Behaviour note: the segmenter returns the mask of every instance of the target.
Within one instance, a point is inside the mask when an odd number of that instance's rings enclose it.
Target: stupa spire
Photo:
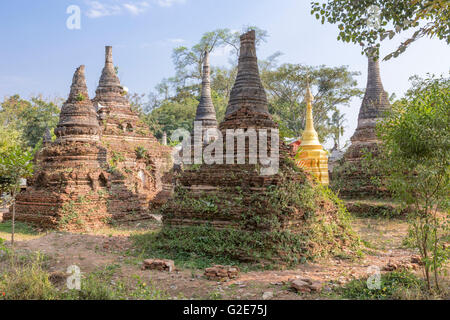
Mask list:
[[[61,108],[60,119],[57,128],[55,129],[55,133],[58,138],[58,141],[76,141],[99,140],[99,126],[96,112],[92,103],[89,99],[85,76],[85,66],[81,65],[79,68],[77,68],[73,77],[70,93],[68,98]]]
[[[298,159],[298,165],[308,172],[315,176],[321,183],[326,185],[329,183],[328,168],[328,157],[321,144],[318,138],[318,135],[314,127],[312,108],[312,103],[314,99],[310,89],[309,80],[308,82],[305,97],[307,107],[306,110],[306,125],[302,137],[302,142],[300,146],[301,150]]]
[[[70,93],[69,94],[68,101],[78,101],[86,99],[89,99],[85,76],[85,67],[86,66],[82,65],[81,66],[77,68],[73,76]]]
[[[47,145],[51,143],[52,142],[52,138],[49,128],[47,127],[43,136],[43,145]]]
[[[353,143],[360,141],[376,141],[377,139],[375,127],[376,127],[376,122],[383,117],[385,112],[390,109],[390,104],[388,95],[384,90],[380,74],[380,70],[379,59],[375,59],[374,57],[368,57],[368,74],[366,90],[359,113],[358,120],[358,125],[354,135],[351,139]]]
[[[251,112],[269,114],[266,94],[260,78],[257,61],[255,39],[256,41],[256,32],[253,30],[242,35],[240,38],[241,43],[237,77],[231,93],[229,103],[226,112],[226,117],[241,109],[246,108]]]
[[[306,125],[303,134],[301,146],[312,146],[321,145],[318,138],[318,135],[314,127],[312,108],[312,102],[315,100],[311,92],[309,84],[308,83],[306,90],[305,100],[307,105],[306,110]]]
[[[203,62],[202,85],[201,98],[197,109],[195,121],[201,121],[204,128],[217,128],[217,122],[216,115],[214,107],[211,96],[210,70],[209,59],[209,55],[208,51],[205,51],[204,62]]]
[[[118,77],[116,73],[116,70],[113,63],[112,51],[112,47],[110,46],[105,46],[105,63],[99,83],[99,87],[106,87],[110,86],[115,87],[121,87],[119,78]]]
[[[102,107],[119,107],[127,108],[128,103],[125,97],[123,96],[124,90],[116,73],[116,70],[113,63],[112,50],[112,46],[105,46],[105,62],[96,92],[96,96],[93,100],[95,106],[99,109]]]

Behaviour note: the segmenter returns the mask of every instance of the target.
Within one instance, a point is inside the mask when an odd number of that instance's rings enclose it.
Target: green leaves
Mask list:
[[[58,107],[59,99],[50,102],[43,100],[41,96],[32,97],[30,101],[23,99],[18,95],[14,95],[7,98],[1,103],[0,114],[0,125],[6,126],[9,130],[13,130],[19,133],[19,140],[29,147],[34,148],[39,144],[47,128],[51,130],[57,125],[59,118],[60,108]]]
[[[0,154],[0,191],[7,192],[16,192],[20,189],[21,179],[25,179],[31,177],[33,172],[33,155],[30,151],[24,150],[18,146],[14,146],[9,148],[5,151]]]
[[[387,38],[392,39],[395,35],[412,28],[417,28],[415,34],[400,45],[398,49],[386,56],[384,60],[396,57],[405,51],[410,44],[423,36],[436,37],[450,44],[450,2],[439,0],[387,0],[383,1],[373,0],[360,0],[356,1],[340,0],[324,0],[320,2],[312,2],[311,14],[323,24],[325,20],[332,24],[338,24],[339,33],[338,40],[345,42],[351,42],[361,45],[363,53],[370,55],[370,48]],[[391,24],[395,26],[393,30],[385,30],[384,27]],[[374,24],[375,19],[380,24]],[[425,20],[426,24],[419,24]]]
[[[280,125],[281,131],[290,137],[297,137],[301,135],[305,124],[306,110],[304,99],[307,77],[310,77],[313,92],[315,92],[315,100],[313,110],[315,125],[321,139],[323,140],[336,133],[336,128],[330,117],[339,107],[348,105],[351,98],[362,94],[362,91],[356,88],[356,82],[354,77],[360,73],[350,71],[345,66],[332,68],[324,66],[315,67],[298,64],[291,64],[287,63],[280,66],[273,65],[266,67],[263,63],[261,66],[261,77],[268,94],[269,104],[269,110]]]

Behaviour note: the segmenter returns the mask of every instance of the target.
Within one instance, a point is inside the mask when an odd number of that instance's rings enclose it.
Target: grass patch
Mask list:
[[[108,266],[91,273],[82,275],[81,282],[81,290],[69,290],[66,285],[65,279],[56,283],[52,283],[51,279],[51,275],[48,271],[47,261],[46,257],[40,254],[13,254],[9,251],[0,267],[0,300],[156,300],[170,298],[165,292],[156,288],[150,281],[143,281],[139,276],[123,279],[116,275],[121,267],[117,265]]]
[[[37,235],[38,233],[32,226],[24,222],[15,221],[15,231],[17,234],[28,235]],[[0,233],[4,233],[11,234],[12,230],[12,222],[13,221],[10,220],[0,223]]]
[[[402,208],[400,204],[385,202],[363,201],[347,201],[346,206],[347,210],[355,217],[377,218],[388,219],[405,219],[409,211],[409,208]]]
[[[239,265],[243,271],[254,269],[272,269],[278,267],[274,262],[274,258],[283,259],[278,256],[280,252],[284,252],[284,261],[293,264],[300,263],[305,249],[303,244],[307,242],[299,236],[289,232],[252,232],[230,229],[218,230],[210,226],[194,226],[192,227],[165,227],[161,231],[131,236],[137,253],[146,258],[165,258],[174,260],[178,267],[197,269],[203,269],[214,264]]]
[[[64,292],[60,295],[60,299],[71,300],[158,300],[167,299],[169,296],[161,290],[157,289],[151,282],[147,282],[143,280],[138,276],[134,275],[131,280],[125,281],[115,276],[120,266],[118,265],[111,265],[98,270],[87,275],[83,276],[81,283],[81,290],[72,290]]]
[[[380,289],[369,289],[367,285],[367,278],[354,280],[346,284],[345,286],[335,289],[333,293],[339,297],[344,299],[363,300],[399,300],[426,299],[430,297],[426,290],[426,286],[424,281],[408,271],[401,271],[399,272],[393,272],[381,275],[381,284]]]

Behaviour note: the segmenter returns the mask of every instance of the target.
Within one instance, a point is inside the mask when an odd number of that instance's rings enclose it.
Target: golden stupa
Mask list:
[[[328,166],[328,155],[319,141],[317,132],[314,127],[312,108],[312,103],[314,99],[308,84],[306,91],[306,95],[305,99],[307,104],[306,122],[306,126],[302,136],[302,140],[297,157],[297,165],[313,175],[324,185],[329,185]]]

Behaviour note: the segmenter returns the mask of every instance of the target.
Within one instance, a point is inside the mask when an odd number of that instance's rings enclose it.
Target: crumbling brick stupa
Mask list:
[[[263,174],[264,164],[249,164],[250,137],[246,137],[245,150],[245,164],[229,164],[230,158],[235,162],[238,157],[236,143],[230,155],[223,149],[223,164],[203,164],[199,166],[186,166],[185,170],[178,176],[175,195],[165,206],[163,210],[164,227],[152,243],[155,252],[207,256],[211,258],[258,262],[264,261],[294,263],[306,257],[343,250],[352,244],[352,238],[343,220],[344,210],[339,209],[323,187],[316,185],[312,178],[297,167],[290,158],[287,146],[278,144],[279,138],[271,132],[278,133],[277,126],[269,112],[266,95],[259,76],[256,53],[254,30],[241,36],[241,44],[237,78],[232,90],[224,121],[220,124],[219,129],[223,136],[222,141],[226,141],[231,131],[254,129],[259,133],[267,129],[267,135],[257,135],[257,141],[251,143],[257,145],[267,137],[267,154],[279,155],[279,170],[273,174]]]
[[[380,140],[377,136],[376,125],[385,115],[391,108],[387,92],[384,90],[380,75],[379,59],[368,57],[368,77],[366,90],[359,113],[358,120],[358,124],[355,132],[351,139],[351,144],[344,156],[334,168],[332,175],[332,187],[339,191],[339,195],[350,198],[358,198],[389,197],[389,193],[383,185],[383,175],[375,169],[366,156],[370,154],[375,158],[379,151]]]
[[[43,148],[36,157],[36,167],[34,175],[28,182],[27,190],[17,195],[16,202],[16,220],[25,221],[46,228],[73,229],[94,228],[103,225],[112,215],[108,213],[107,202],[109,174],[105,171],[106,151],[99,143],[100,128],[98,123],[96,111],[89,98],[85,78],[85,66],[80,66],[74,74],[69,97],[62,107],[60,115],[60,120],[55,131],[56,141],[51,143],[46,135]],[[12,218],[9,213],[5,218]]]
[[[27,190],[17,195],[17,204],[16,220],[29,222],[40,227],[70,230],[94,229],[102,226],[111,221],[138,220],[152,217],[149,210],[164,203],[170,196],[172,191],[171,170],[172,165],[171,148],[160,145],[147,128],[139,119],[137,113],[132,110],[117,76],[112,61],[111,47],[106,47],[106,59],[95,97],[91,102],[86,85],[84,66],[79,67],[74,75],[69,97],[61,109],[59,124],[55,130],[56,141],[52,142],[48,131],[44,136],[42,149],[35,156],[36,168],[33,178],[29,179]],[[4,218],[10,218],[10,214]]]
[[[170,171],[172,167],[171,148],[160,144],[150,132],[149,128],[140,120],[138,114],[132,109],[118,78],[112,59],[112,47],[108,46],[105,49],[105,63],[93,103],[98,110],[101,133],[101,143],[107,150],[107,161],[111,174],[111,189],[112,195],[110,202],[112,210],[116,211],[115,217],[122,215],[126,218],[136,219],[136,215],[128,215],[127,212],[145,212],[153,206],[163,203],[170,197],[172,189],[172,183]],[[129,190],[134,194],[131,198]]]

